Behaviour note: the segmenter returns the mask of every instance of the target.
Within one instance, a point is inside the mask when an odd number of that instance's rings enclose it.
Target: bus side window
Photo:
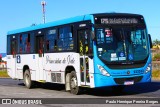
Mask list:
[[[26,39],[26,53],[30,53],[31,44],[30,43],[30,33],[28,33],[28,37]]]
[[[58,51],[68,51],[73,50],[74,44],[73,45],[74,41],[73,43],[73,37],[72,30],[70,26],[65,27],[61,28],[59,30],[59,37],[57,42],[58,44],[57,43],[58,47]]]
[[[11,35],[10,43],[11,41],[10,46],[10,51],[11,53],[9,54],[13,55],[13,58],[15,58],[15,56],[17,53],[17,35],[13,35],[12,37]]]
[[[19,37],[19,42],[18,42],[19,44],[18,47],[19,45],[18,49],[18,53],[20,53],[21,55],[22,51],[22,34],[20,34]]]
[[[22,54],[26,53],[30,53],[34,51],[33,47],[32,49],[33,41],[35,40],[31,40],[31,36],[33,36],[33,34],[32,33],[28,33],[26,34],[20,34],[18,37],[18,53]],[[33,39],[33,38],[32,37],[32,39]]]
[[[49,30],[48,31],[46,37],[46,52],[52,52],[57,50],[55,48],[56,46],[57,32],[57,30],[55,29],[51,29]]]
[[[48,40],[46,40],[46,51],[48,52],[50,49],[49,45],[50,41]]]
[[[7,36],[7,53],[8,55],[11,54],[11,41],[10,37],[12,36],[8,35]]]
[[[57,51],[57,39],[55,39],[54,42],[54,51]]]
[[[13,42],[12,40],[11,47],[11,54],[14,55],[15,55],[16,51],[15,46],[16,45],[14,40]]]

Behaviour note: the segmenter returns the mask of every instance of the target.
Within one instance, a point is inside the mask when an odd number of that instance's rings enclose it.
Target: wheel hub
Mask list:
[[[71,86],[72,88],[76,88],[77,86],[77,80],[74,76],[71,80]]]
[[[27,86],[29,83],[29,75],[26,75],[26,80],[25,78],[26,84]]]

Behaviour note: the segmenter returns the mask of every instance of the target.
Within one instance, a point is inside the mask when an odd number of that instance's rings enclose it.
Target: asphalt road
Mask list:
[[[83,101],[83,98],[149,98],[154,97],[160,98],[160,82],[158,81],[154,81],[150,83],[140,84],[135,85],[126,87],[124,91],[120,93],[118,92],[113,92],[110,87],[108,87],[101,89],[84,89],[84,90],[81,95],[75,95],[68,93],[70,92],[65,92],[64,87],[64,85],[54,84],[48,84],[50,83],[44,84],[42,86],[42,84],[32,89],[28,89],[24,86],[23,81],[14,80],[7,78],[0,78],[0,98],[82,98]],[[84,104],[80,105],[70,104],[65,105],[61,104],[52,105],[46,104],[48,105],[39,105],[42,107],[65,107],[72,107],[74,106],[79,107],[83,106],[84,107],[98,107],[96,106],[104,107],[107,105],[103,104],[96,105],[90,104]],[[150,107],[159,107],[160,105],[146,104],[142,104],[139,106]],[[108,107],[113,106],[115,106],[112,104],[107,104]],[[125,104],[127,105],[117,105],[123,107],[129,105]],[[35,107],[38,105],[34,105],[31,107]],[[22,107],[19,105],[15,106],[18,107]],[[129,106],[135,106],[135,104],[131,105]],[[5,105],[0,105],[0,106],[4,106]],[[24,105],[24,107],[26,106],[28,105]],[[9,105],[6,106],[9,107]]]

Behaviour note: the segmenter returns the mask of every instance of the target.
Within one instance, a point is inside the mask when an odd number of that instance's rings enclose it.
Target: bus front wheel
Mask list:
[[[33,87],[33,81],[31,81],[31,76],[29,70],[27,70],[29,69],[25,70],[24,75],[24,83],[27,88],[30,89]]]
[[[78,82],[76,74],[75,70],[74,72],[73,70],[70,74],[70,91],[71,93],[76,95],[80,94],[80,87],[78,86]]]

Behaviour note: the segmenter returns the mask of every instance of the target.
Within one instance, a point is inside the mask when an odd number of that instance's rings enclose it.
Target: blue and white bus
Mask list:
[[[7,37],[7,61],[8,73],[11,78],[23,80],[27,88],[31,88],[38,82],[47,82],[54,83],[65,84],[66,91],[69,91],[74,94],[78,94],[80,91],[80,87],[84,87],[93,88],[109,86],[116,86],[117,90],[123,89],[124,86],[128,85],[132,85],[138,83],[143,83],[151,81],[151,73],[152,69],[151,64],[151,54],[150,47],[152,46],[151,42],[151,38],[147,31],[147,28],[144,19],[142,15],[135,14],[121,13],[100,13],[98,14],[92,14],[80,16],[38,25],[16,30],[9,31]]]

